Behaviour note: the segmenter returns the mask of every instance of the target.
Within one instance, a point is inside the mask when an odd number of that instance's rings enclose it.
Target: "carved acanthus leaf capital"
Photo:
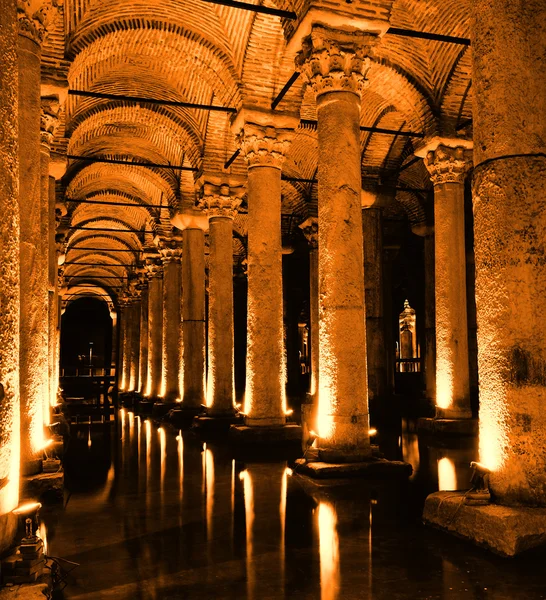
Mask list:
[[[218,217],[234,218],[241,204],[244,193],[244,186],[231,187],[227,184],[223,185],[217,185],[206,183],[202,186],[201,195],[198,206],[209,218]]]
[[[296,56],[296,68],[303,72],[317,96],[324,93],[345,91],[361,95],[367,81],[366,76],[370,67],[373,48],[379,39],[377,34],[360,31],[349,32],[336,30],[322,25],[314,25],[311,34],[302,41],[302,51]]]
[[[17,0],[17,10],[19,30],[19,34],[29,38],[39,44],[41,44],[47,32],[47,26],[52,19],[56,10],[58,9],[58,0]]]
[[[310,247],[314,249],[318,248],[318,219],[315,217],[310,217],[302,223],[299,226],[307,240]]]
[[[166,242],[162,242],[158,249],[161,255],[161,260],[164,266],[165,265],[171,262],[180,262],[182,257],[182,246],[181,242],[171,240]]]
[[[472,165],[472,152],[462,147],[456,147],[454,148],[443,145],[439,145],[434,151],[429,151],[423,160],[429,173],[432,181],[435,186],[445,183],[458,183],[463,184],[467,172]]]
[[[268,166],[281,169],[294,134],[292,130],[276,128],[272,126],[265,126],[252,123],[245,123],[244,127],[238,135],[238,141],[242,153],[249,167],[258,166]]]
[[[59,119],[60,103],[57,96],[53,96],[49,97],[41,97],[41,114],[40,123],[41,143],[48,146],[50,148],[59,124]]]
[[[145,266],[146,272],[147,279],[160,278],[163,276],[163,266],[159,258],[146,258]]]

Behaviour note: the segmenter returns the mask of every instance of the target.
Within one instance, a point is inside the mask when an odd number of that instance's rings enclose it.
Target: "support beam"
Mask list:
[[[403,28],[398,28],[392,27],[387,30],[386,35],[394,35],[406,37],[410,37],[434,41],[470,46],[470,39],[457,36],[453,36],[426,32],[416,31]]]
[[[424,133],[406,131],[367,126],[360,126],[360,130],[368,132],[388,135],[421,138],[425,137]],[[301,119],[300,124],[312,126],[317,126],[317,120]]]
[[[291,20],[296,20],[297,16],[295,12],[272,8],[261,5],[255,5],[244,2],[241,2],[237,0],[203,0],[203,1],[215,4],[252,11],[259,13],[272,15]]]
[[[85,204],[94,204],[98,205],[119,206],[129,207],[150,208],[158,208],[156,209],[168,208],[168,205],[162,205],[142,203],[135,203],[112,201],[104,201],[81,199],[69,199],[66,201],[70,203]]]
[[[271,109],[274,110],[282,100],[291,87],[300,76],[300,71],[295,71],[276,97],[273,101],[271,105]]]
[[[144,167],[167,168],[177,170],[190,171],[195,172],[199,170],[198,168],[185,166],[151,162],[141,163],[120,159],[109,159],[111,158],[71,155],[67,155],[67,159],[80,160],[93,163],[100,163],[115,164]]]

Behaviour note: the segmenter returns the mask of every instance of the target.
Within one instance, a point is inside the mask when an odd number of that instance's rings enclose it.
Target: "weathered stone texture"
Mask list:
[[[182,275],[180,257],[180,252],[165,250],[163,256],[163,267],[164,271],[163,282],[163,379],[164,393],[163,400],[167,402],[173,402],[180,399],[181,395],[180,386],[182,322],[181,309]]]

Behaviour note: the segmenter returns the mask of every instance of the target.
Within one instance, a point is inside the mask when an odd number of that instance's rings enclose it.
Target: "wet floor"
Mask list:
[[[235,460],[226,445],[200,442],[193,433],[173,431],[123,411],[115,424],[73,427],[66,458],[66,504],[44,510],[42,532],[47,538],[48,553],[80,564],[70,575],[62,598],[83,600],[274,599],[329,600],[468,599],[529,600],[546,598],[545,551],[505,560],[469,544],[423,526],[419,520],[425,495],[438,489],[468,488],[468,462],[477,455],[472,443],[460,448],[432,447],[417,439],[412,422],[403,421],[401,429],[378,435],[378,442],[388,457],[403,458],[415,467],[410,482],[353,482],[349,485],[325,486],[291,473],[286,461],[266,462]]]

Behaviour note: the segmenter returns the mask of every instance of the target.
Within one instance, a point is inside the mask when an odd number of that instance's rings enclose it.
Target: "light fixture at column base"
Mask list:
[[[295,470],[298,474],[305,475],[317,479],[342,479],[355,478],[378,479],[406,479],[412,474],[412,465],[401,461],[391,461],[381,458],[370,457],[369,459],[361,462],[329,463],[319,461],[313,462],[307,462],[303,464],[297,464]]]
[[[434,493],[428,496],[425,502],[423,517],[425,523],[484,547],[499,555],[510,557],[536,547],[546,545],[546,508],[511,507],[494,504],[482,505],[470,505],[465,502],[464,492],[443,492]]]
[[[429,418],[420,418],[418,421],[418,432],[433,435],[448,435],[473,436],[478,434],[478,420],[473,418],[465,419],[451,419]]]

